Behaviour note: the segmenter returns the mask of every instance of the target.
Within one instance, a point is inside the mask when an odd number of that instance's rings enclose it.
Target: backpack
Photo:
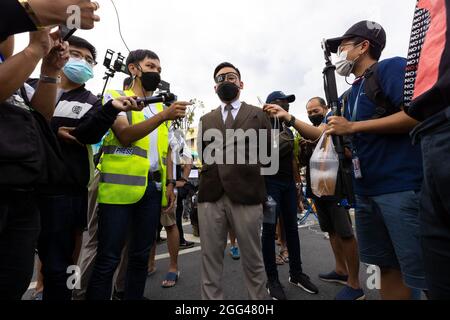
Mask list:
[[[377,119],[389,116],[398,112],[399,112],[399,108],[395,106],[383,92],[381,85],[379,81],[378,68],[379,63],[377,62],[368,69],[366,71],[364,75],[365,80],[364,85],[364,91],[369,100],[373,102],[376,107],[374,115],[371,119]],[[351,88],[342,95],[342,101],[344,106],[347,104],[352,88]]]
[[[66,170],[62,154],[57,139],[46,120],[39,112],[32,110],[27,110],[12,104],[6,102],[1,104],[0,113],[0,126],[2,134],[2,138],[0,141],[0,187],[14,189],[40,187],[46,188],[48,186],[57,185],[63,182],[66,175]],[[24,87],[20,89],[21,95],[24,100],[26,105],[30,105]]]

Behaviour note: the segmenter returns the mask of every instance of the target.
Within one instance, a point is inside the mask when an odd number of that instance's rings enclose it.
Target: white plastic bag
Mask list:
[[[338,171],[339,167],[339,159],[333,143],[332,137],[328,135],[323,134],[310,160],[310,168],[311,188],[313,193],[318,197],[329,196],[335,196]]]

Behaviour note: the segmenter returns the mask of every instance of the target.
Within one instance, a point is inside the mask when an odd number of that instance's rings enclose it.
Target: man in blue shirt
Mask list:
[[[422,252],[419,240],[419,226],[418,215],[419,209],[418,194],[423,180],[421,150],[412,144],[408,133],[414,126],[416,122],[403,111],[403,94],[406,59],[397,57],[379,61],[386,42],[385,30],[375,22],[363,21],[356,24],[342,37],[329,40],[331,52],[338,53],[337,72],[346,77],[353,73],[356,77],[348,96],[343,102],[344,110],[344,117],[330,117],[328,134],[352,136],[354,175],[354,186],[357,197],[356,206],[356,224],[362,262],[381,267],[381,295],[383,299],[407,299],[413,296],[411,289],[426,289],[422,258]],[[369,77],[367,70],[375,69],[380,89],[392,107],[390,116],[374,118],[379,106],[370,99],[366,84]]]
[[[316,140],[324,130],[328,134],[352,137],[352,151],[356,200],[356,229],[358,237],[360,256],[363,263],[379,266],[381,271],[381,295],[383,299],[408,299],[419,296],[420,291],[411,289],[426,289],[419,235],[419,208],[418,193],[421,188],[423,176],[420,148],[412,146],[408,133],[418,123],[403,111],[403,89],[405,76],[406,60],[402,58],[393,58],[378,62],[386,43],[386,34],[383,28],[375,22],[361,21],[350,28],[343,37],[328,40],[331,52],[339,54],[336,63],[337,72],[341,75],[347,77],[354,73],[356,79],[344,100],[344,117],[329,116],[328,124],[315,128],[299,120],[273,105],[265,106],[266,111],[286,121],[308,139]],[[375,70],[380,89],[392,107],[386,115],[376,118],[380,108],[370,97],[365,84],[370,76],[367,70]],[[340,298],[352,298],[353,292],[349,287]]]

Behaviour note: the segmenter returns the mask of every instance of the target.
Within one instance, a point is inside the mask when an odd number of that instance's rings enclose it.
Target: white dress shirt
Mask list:
[[[242,104],[240,100],[237,100],[230,104],[234,108],[230,111],[232,112],[233,119],[236,119],[238,113]],[[226,110],[225,109],[226,103],[222,103],[221,106],[222,113],[224,124],[226,120],[226,119],[228,115],[228,111]]]
[[[150,172],[155,172],[160,170],[159,162],[158,139],[158,129],[154,129],[149,136],[150,143],[148,157],[150,164]],[[142,110],[144,114],[146,120],[150,119],[159,113],[156,107],[156,104],[151,104]],[[171,126],[169,129],[169,139],[173,134],[173,129]],[[126,112],[121,112],[118,116],[127,116]],[[162,125],[167,125],[167,123],[163,123]]]

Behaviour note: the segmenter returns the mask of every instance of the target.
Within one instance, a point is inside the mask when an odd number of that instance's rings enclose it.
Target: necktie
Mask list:
[[[228,129],[232,129],[234,123],[234,119],[232,113],[233,106],[229,105],[229,104],[225,106],[225,110],[228,112],[227,115],[225,122],[225,128]]]

